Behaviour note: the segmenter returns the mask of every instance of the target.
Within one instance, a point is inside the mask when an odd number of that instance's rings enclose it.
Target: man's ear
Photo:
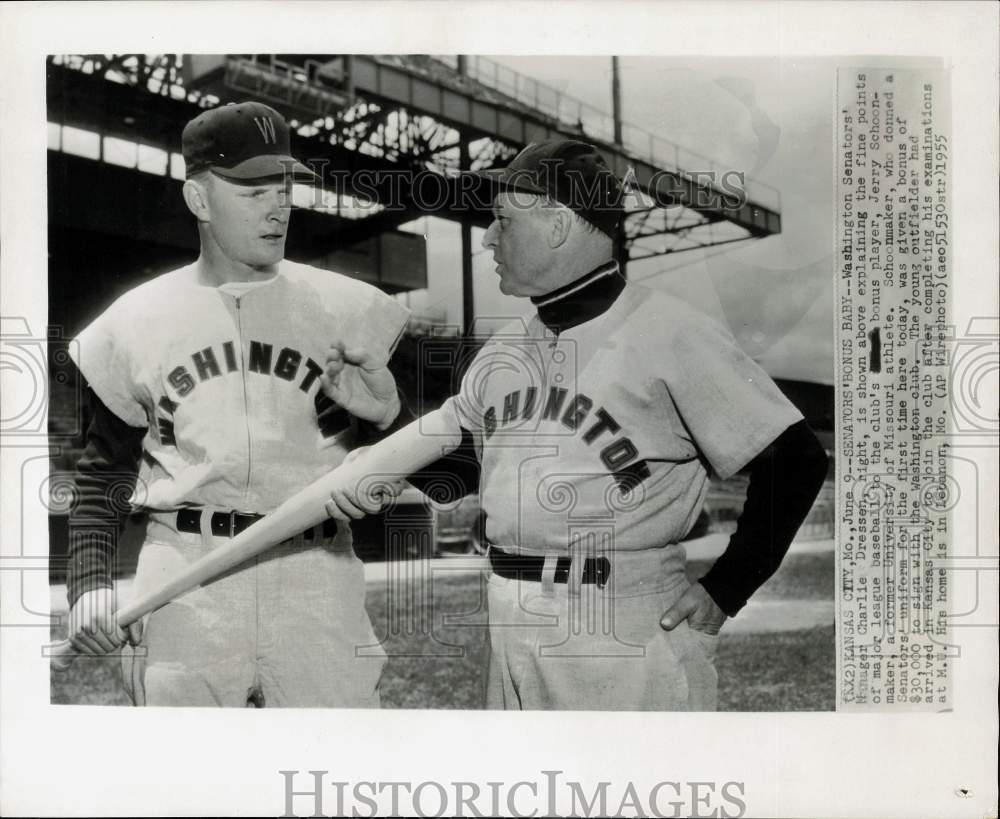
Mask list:
[[[568,208],[562,207],[552,210],[549,239],[551,248],[554,249],[560,247],[565,244],[570,235],[574,218],[574,214]]]
[[[188,179],[183,183],[182,194],[185,202],[188,208],[199,222],[206,222],[210,221],[210,211],[208,200],[206,187],[202,182],[192,179]]]

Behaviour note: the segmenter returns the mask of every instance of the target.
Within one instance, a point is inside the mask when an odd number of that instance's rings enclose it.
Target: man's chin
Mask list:
[[[284,259],[284,248],[280,249],[282,250],[267,254],[262,254],[255,259],[252,265],[259,268],[266,268],[276,265]]]
[[[521,295],[516,286],[502,278],[499,280],[499,289],[502,294],[509,296],[517,297]]]

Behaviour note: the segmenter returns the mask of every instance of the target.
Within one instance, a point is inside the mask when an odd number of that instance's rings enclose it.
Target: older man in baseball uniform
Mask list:
[[[437,412],[464,444],[411,479],[420,486],[473,452],[481,465],[479,489],[490,549],[489,607],[491,650],[488,706],[511,709],[603,709],[714,710],[717,701],[716,644],[719,629],[777,568],[826,475],[826,455],[798,411],[720,325],[668,295],[625,281],[613,259],[613,241],[623,211],[621,186],[597,151],[583,142],[558,140],[529,145],[502,171],[487,175],[493,188],[494,219],[482,242],[492,252],[502,293],[530,298],[536,312],[492,335],[465,374],[459,392]],[[694,524],[707,493],[710,472],[726,479],[744,468],[750,473],[748,499],[728,548],[699,583],[688,582],[682,540]],[[346,518],[354,506],[338,491],[328,508]]]
[[[182,142],[187,174],[182,196],[197,222],[201,246],[198,261],[158,277],[124,294],[77,337],[76,361],[91,390],[94,414],[76,478],[80,501],[72,515],[68,587],[71,641],[83,652],[113,651],[129,636],[138,648],[123,653],[124,680],[137,705],[377,706],[383,658],[365,612],[363,567],[353,552],[350,527],[333,521],[299,534],[264,555],[158,610],[128,636],[114,623],[111,574],[115,545],[116,495],[129,495],[130,508],[148,511],[148,526],[132,591],[136,596],[232,538],[295,492],[339,464],[361,435],[375,435],[395,421],[399,408],[395,382],[385,366],[407,321],[407,310],[375,288],[339,274],[284,260],[292,180],[315,181],[312,172],[289,155],[289,128],[277,110],[252,102],[209,109],[185,126]]]

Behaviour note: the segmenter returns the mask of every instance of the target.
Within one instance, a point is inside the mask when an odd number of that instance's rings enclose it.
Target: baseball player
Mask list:
[[[494,219],[482,242],[493,254],[501,292],[532,299],[536,314],[493,335],[466,372],[459,391],[438,412],[465,444],[417,475],[418,486],[472,450],[480,462],[479,490],[490,548],[489,609],[491,649],[487,705],[507,709],[597,709],[714,710],[718,679],[714,663],[718,630],[776,570],[826,476],[827,457],[800,414],[721,326],[666,294],[625,281],[611,255],[622,210],[620,185],[594,147],[577,141],[557,140],[528,145],[503,171],[486,175],[494,193]],[[699,583],[688,582],[682,540],[694,524],[707,492],[710,472],[726,479],[747,467],[750,479],[747,502],[726,551]],[[346,489],[334,493],[327,510],[343,519],[372,507]]]
[[[246,528],[286,498],[340,463],[359,439],[390,427],[400,409],[395,383],[386,366],[407,321],[408,311],[377,289],[343,275],[283,260],[293,179],[314,180],[312,172],[290,156],[289,128],[280,114],[264,104],[250,102],[207,110],[184,127],[182,145],[187,175],[182,194],[198,225],[201,249],[198,261],[160,276],[124,294],[78,336],[74,358],[92,393],[94,414],[76,476],[80,500],[71,517],[68,587],[71,641],[80,651],[103,654],[127,640],[140,646],[123,650],[124,682],[137,705],[373,707],[379,705],[378,684],[385,659],[365,615],[363,567],[353,552],[350,527],[333,521],[297,535],[244,566],[160,609],[125,635],[114,623],[111,574],[123,486],[131,508],[148,511],[148,524],[132,592],[137,596]]]

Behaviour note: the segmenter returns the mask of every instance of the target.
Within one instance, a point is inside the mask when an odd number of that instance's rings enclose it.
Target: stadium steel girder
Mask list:
[[[181,128],[199,109],[242,99],[262,99],[282,111],[293,126],[293,152],[339,171],[337,192],[390,204],[388,211],[375,208],[364,219],[332,219],[331,243],[364,238],[425,213],[484,226],[490,219],[484,207],[471,212],[450,196],[433,208],[393,172],[429,171],[444,176],[440,184],[452,191],[456,182],[447,175],[464,164],[479,170],[505,163],[527,142],[559,136],[585,138],[598,144],[614,170],[638,197],[636,208],[625,218],[621,238],[630,259],[646,258],[780,233],[780,203],[752,198],[749,182],[736,197],[716,179],[656,161],[652,146],[648,156],[588,134],[582,115],[577,125],[540,109],[538,84],[532,101],[487,84],[482,71],[474,78],[434,58],[417,55],[124,55],[64,55],[49,59],[49,103],[65,123],[97,128],[103,133],[178,149]],[[376,184],[355,185],[355,172],[364,170],[386,177]]]
[[[317,220],[326,226],[324,231],[310,231],[310,243],[326,241],[325,251],[348,246],[426,214],[414,205],[420,198],[409,181],[412,171],[425,170],[423,163],[407,158],[405,163],[391,160],[380,150],[363,151],[325,139],[320,135],[305,136],[297,132],[292,134],[292,153],[326,168],[327,188],[357,198],[362,218],[349,219],[337,216],[335,212],[308,213],[310,225]],[[98,132],[103,135],[151,145],[172,152],[181,152],[180,135],[184,124],[199,113],[206,96],[197,93],[191,101],[164,94],[136,91],[134,84],[104,80],[97,71],[87,72],[49,64],[47,78],[48,112],[50,122]],[[162,224],[163,210],[156,197],[137,201],[136,206],[147,210],[145,217],[151,223],[160,222],[163,230],[172,235],[174,231]],[[453,187],[454,181],[433,173],[425,173],[420,179],[426,187],[436,181]],[[157,178],[135,171],[122,171],[135,177],[135,185],[148,187]],[[471,215],[476,224],[486,225],[490,217],[484,210]],[[457,205],[448,210],[442,208],[438,214],[460,218]],[[447,199],[449,205],[454,197],[424,194],[422,200]],[[105,173],[117,173],[122,169],[103,165]],[[365,207],[380,202],[387,204],[379,207]],[[331,169],[336,169],[338,176],[330,177]]]
[[[645,208],[629,215],[622,227],[629,244],[629,261],[637,261],[690,250],[701,249],[742,241],[748,238],[742,231],[734,230],[719,214],[705,214],[678,207],[668,208]],[[727,229],[722,232],[713,232],[716,226]],[[650,240],[662,240],[652,247]]]
[[[631,259],[645,258],[780,233],[781,225],[779,204],[766,205],[751,198],[744,187],[743,196],[731,196],[733,189],[703,168],[687,172],[646,161],[623,147],[593,138],[580,125],[578,129],[533,110],[517,99],[503,94],[455,71],[451,75],[427,58],[416,60],[398,57],[354,57],[352,87],[357,95],[407,106],[430,115],[456,129],[469,140],[482,139],[508,147],[499,156],[504,160],[527,142],[559,136],[583,137],[597,143],[616,173],[647,201],[651,200],[667,221],[672,220],[671,212],[683,211],[684,224],[660,228],[658,235],[671,234],[686,241],[676,241],[633,255],[636,240],[644,237],[632,228],[633,217],[626,218],[622,238]],[[724,221],[729,229],[720,239],[712,230],[712,225]],[[490,167],[491,161],[473,161],[472,167]]]

